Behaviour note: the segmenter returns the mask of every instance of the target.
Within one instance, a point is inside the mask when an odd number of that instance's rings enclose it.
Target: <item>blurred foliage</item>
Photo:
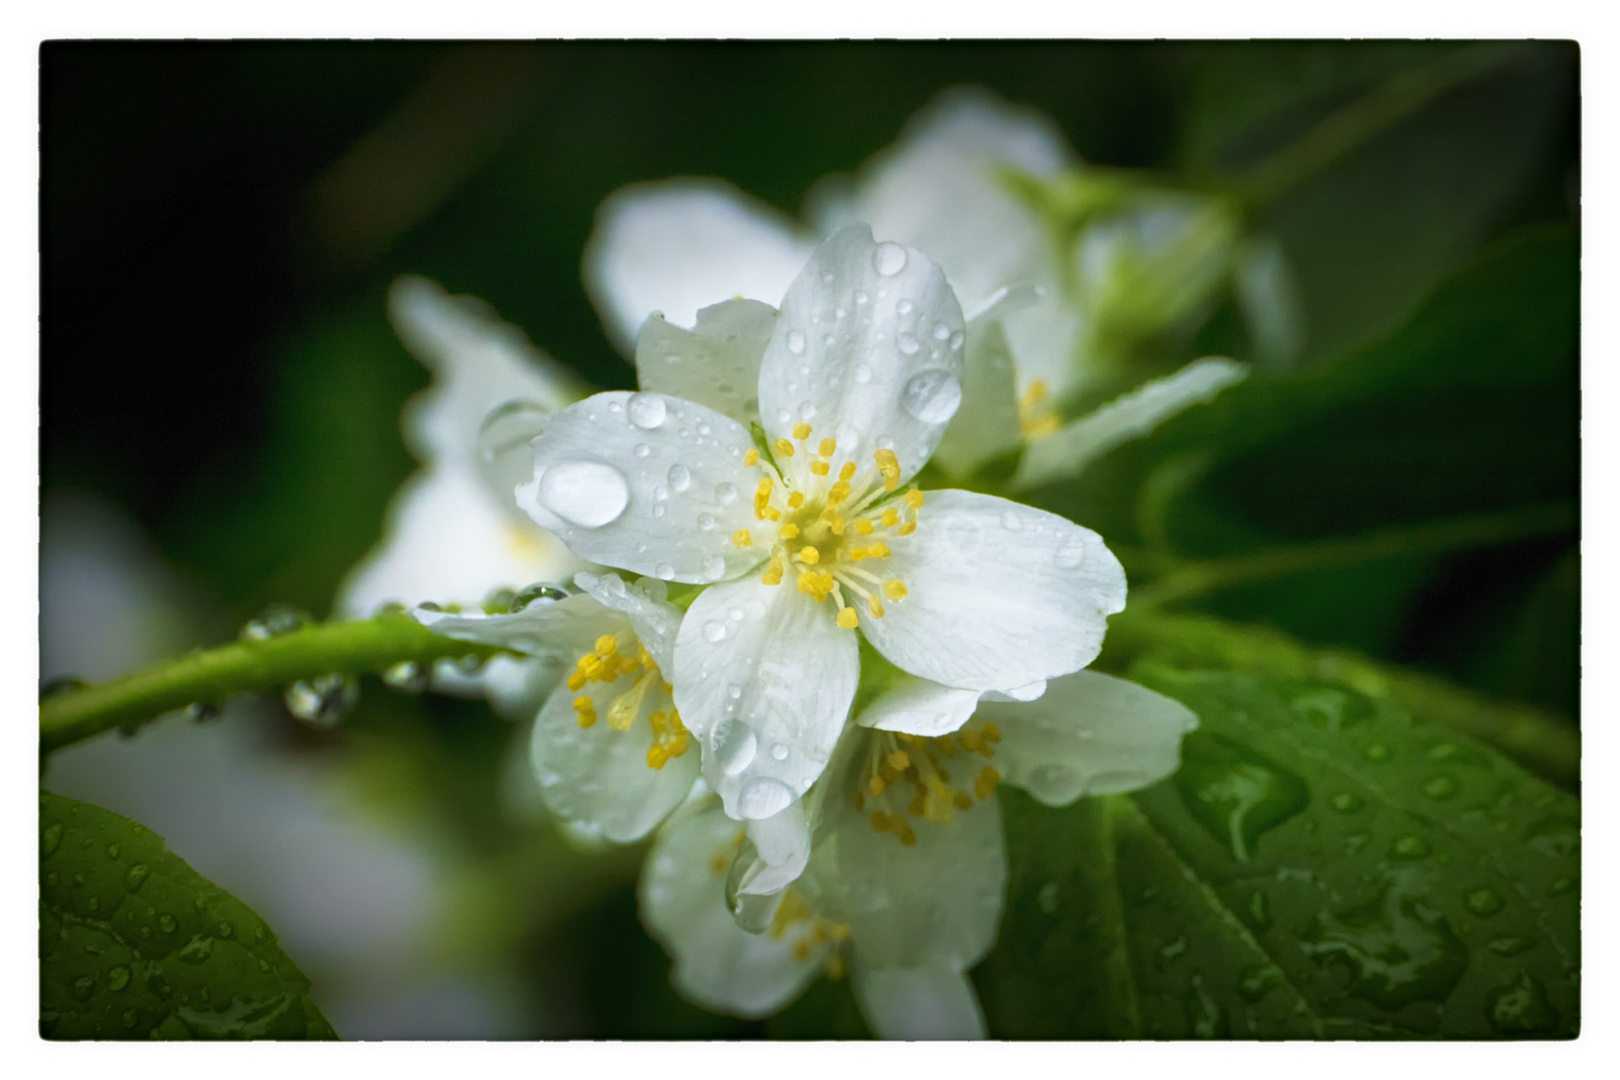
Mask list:
[[[974,83],[1053,116],[1084,160],[1233,195],[1257,229],[1278,239],[1303,295],[1308,339],[1297,368],[1266,371],[1034,500],[1101,531],[1128,562],[1134,587],[1212,559],[1469,517],[1576,508],[1578,142],[1575,46],[1555,43],[952,43],[133,44],[56,42],[42,47],[42,484],[91,492],[121,507],[238,620],[276,599],[326,612],[342,575],[378,537],[387,500],[414,467],[399,438],[399,407],[428,377],[396,341],[383,315],[386,284],[408,270],[482,299],[598,387],[630,387],[634,373],[608,346],[579,281],[579,259],[599,201],[625,183],[682,174],[721,176],[791,213],[821,175],[858,166],[941,87]],[[1299,1034],[1296,996],[1331,1034],[1401,1029],[1482,1035],[1568,1033],[1578,1015],[1548,953],[1568,932],[1536,932],[1532,952],[1502,958],[1452,897],[1442,915],[1465,945],[1469,1011],[1408,1002],[1383,1017],[1323,942],[1364,932],[1374,893],[1349,862],[1322,878],[1279,881],[1271,930],[1243,927],[1243,876],[1173,780],[1141,796],[1048,813],[1008,797],[1014,869],[1002,944],[978,975],[994,1033],[1082,1035]],[[508,968],[531,992],[529,1035],[596,1037],[855,1037],[865,1033],[846,983],[819,982],[795,1005],[763,1024],[711,1016],[674,996],[664,955],[638,926],[633,889],[640,848],[593,856],[572,850],[506,779],[523,772],[527,735],[472,703],[389,694],[368,679],[360,712],[338,733],[287,735],[344,760],[365,803],[456,853],[457,924],[442,945],[466,964]],[[1186,597],[1176,604],[1429,670],[1472,690],[1518,700],[1550,724],[1573,724],[1578,692],[1578,557],[1571,529],[1501,543],[1339,563]],[[1291,721],[1256,751],[1303,778],[1307,809],[1256,834],[1255,864],[1349,841],[1327,805],[1326,738],[1271,683],[1161,671],[1153,685],[1209,710],[1188,758],[1257,736],[1239,711],[1280,709]],[[1143,374],[1210,352],[1254,356],[1230,296],[1143,359]],[[1386,833],[1414,809],[1356,764],[1349,777]],[[1415,754],[1437,738],[1410,702],[1367,706]],[[1460,777],[1566,803],[1483,749],[1489,765]],[[1013,983],[1052,968],[1051,1000],[1029,1004]],[[1459,870],[1484,840],[1433,835]],[[1215,993],[1231,973],[1257,975],[1252,1003]],[[1091,1013],[1099,987],[1136,987]],[[1530,919],[1516,899],[1498,922]]]

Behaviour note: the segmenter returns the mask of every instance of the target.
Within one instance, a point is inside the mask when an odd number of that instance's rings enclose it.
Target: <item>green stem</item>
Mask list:
[[[1349,650],[1309,646],[1275,630],[1231,623],[1211,616],[1168,614],[1149,607],[1134,605],[1111,619],[1101,664],[1109,670],[1124,671],[1139,660],[1150,660],[1188,669],[1215,669],[1255,673],[1273,677],[1336,682],[1373,697],[1386,699],[1414,715],[1447,725],[1498,749],[1542,777],[1566,789],[1575,791],[1580,781],[1581,734],[1573,725],[1548,711],[1527,705],[1493,700],[1434,677],[1388,665]]]
[[[378,670],[402,661],[425,663],[450,657],[494,655],[501,650],[435,635],[406,615],[390,614],[370,619],[311,626],[279,637],[230,643],[216,648],[196,651],[167,663],[108,682],[51,697],[41,703],[40,729],[41,753],[47,753],[123,725],[146,722],[166,712],[197,702],[217,703],[237,693],[278,690],[294,682],[334,672],[353,674]]]
[[[1130,596],[1134,606],[1161,606],[1216,591],[1319,570],[1341,568],[1371,561],[1498,545],[1527,538],[1570,531],[1576,527],[1575,509],[1566,505],[1552,505],[1508,513],[1455,519],[1415,527],[1375,531],[1361,536],[1278,547],[1243,556],[1185,564],[1169,570]]]

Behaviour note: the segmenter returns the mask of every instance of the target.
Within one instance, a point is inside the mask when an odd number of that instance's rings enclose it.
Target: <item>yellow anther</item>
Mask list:
[[[743,462],[746,467],[752,467],[758,464],[760,457],[759,452],[757,448],[749,448],[744,455]]]
[[[846,463],[841,467],[839,475],[840,480],[846,481],[851,481],[854,477],[857,471],[856,464],[852,461]]]
[[[793,425],[792,432],[794,438],[800,440],[807,439],[811,433],[812,429],[810,423],[801,422]]]
[[[800,531],[797,525],[789,523],[780,527],[779,534],[780,539],[789,540],[796,538]]]
[[[858,618],[857,613],[853,607],[844,607],[839,612],[837,616],[837,624],[841,627],[847,629],[854,629],[858,624]]]
[[[597,639],[594,646],[596,654],[604,658],[611,656],[617,651],[617,639],[613,634],[603,635]]]
[[[958,742],[965,749],[971,752],[977,751],[984,745],[980,733],[972,730],[964,730],[956,736]]]
[[[898,486],[900,469],[897,457],[892,449],[880,449],[874,452],[874,458],[884,482],[885,491],[893,491]]]
[[[743,528],[735,531],[732,535],[731,540],[735,547],[742,549],[751,548],[754,544],[749,529]]]
[[[909,521],[900,527],[897,531],[897,536],[908,536],[915,532],[916,528],[916,521]]]
[[[868,597],[868,603],[869,611],[872,617],[880,619],[884,617],[885,609],[877,597],[875,595]]]
[[[998,726],[992,721],[988,721],[983,725],[982,732],[985,739],[992,743],[996,743],[1000,742],[1002,737]]]
[[[800,574],[797,585],[800,592],[810,596],[818,603],[825,600],[835,585],[834,579],[830,573],[818,571],[805,571]]]
[[[884,582],[882,587],[885,596],[892,601],[898,601],[907,597],[908,591],[904,583],[897,579],[891,579]]]
[[[989,798],[993,794],[1000,779],[1000,773],[992,766],[985,766],[976,778],[973,785],[975,796],[982,801]]]
[[[667,763],[670,757],[669,752],[661,745],[655,744],[649,747],[647,754],[647,765],[654,770],[661,770]]]
[[[792,958],[796,961],[802,962],[806,961],[810,958],[811,950],[811,946],[809,942],[803,939],[795,941],[791,949]]]
[[[772,940],[780,940],[792,925],[809,919],[812,913],[808,903],[791,889],[787,889],[773,917],[769,933]]]
[[[914,831],[902,820],[899,828],[897,832],[899,840],[902,845],[908,847],[913,846],[919,841]]]
[[[925,499],[925,493],[921,490],[916,488],[912,488],[905,494],[904,499],[907,506],[913,509],[919,509],[923,506]]]
[[[846,966],[841,956],[835,954],[826,962],[824,970],[826,975],[829,979],[836,980],[843,978],[846,973]]]
[[[773,522],[779,520],[781,516],[781,512],[774,507],[767,506],[764,512],[764,518]]]
[[[859,535],[871,535],[874,530],[874,525],[870,520],[863,519],[856,521],[856,530]]]
[[[781,557],[773,555],[767,569],[762,577],[762,583],[771,586],[779,585],[783,578],[785,569]]]
[[[851,490],[849,483],[845,480],[839,480],[833,484],[828,493],[827,500],[829,507],[839,506],[849,495]]]
[[[727,856],[722,852],[717,852],[708,857],[707,868],[712,876],[720,876],[726,873],[729,863]]]
[[[805,496],[803,492],[796,491],[789,494],[787,502],[790,508],[797,509],[801,507],[805,500]]]
[[[830,470],[830,465],[825,461],[819,460],[811,463],[810,467],[813,474],[820,476],[825,476],[829,474]]]
[[[795,448],[791,442],[785,439],[777,439],[772,444],[773,451],[778,458],[789,458],[795,455]]]
[[[874,775],[869,778],[867,789],[870,795],[874,798],[881,796],[886,788],[886,784],[883,778],[878,775]]]
[[[754,508],[757,519],[764,520],[766,517],[774,485],[770,477],[764,477],[760,481],[755,493]]]
[[[811,565],[818,564],[820,557],[820,553],[818,549],[812,546],[804,546],[798,553],[798,558],[805,563]]]
[[[880,833],[889,831],[889,822],[888,815],[884,812],[880,810],[874,812],[870,818],[870,823],[873,830]]]
[[[866,549],[872,558],[887,558],[892,554],[885,541],[879,540]]]
[[[845,519],[835,510],[830,506],[825,508],[820,519],[827,522],[833,534],[841,536],[845,529]]]
[[[582,695],[574,699],[573,706],[576,712],[580,728],[589,728],[595,723],[597,718],[593,702],[590,697]]]
[[[824,458],[831,458],[836,451],[836,439],[829,437],[821,439],[818,448],[818,455]]]
[[[882,514],[882,523],[887,527],[893,527],[899,524],[900,520],[900,514],[899,510],[893,507],[885,508]]]
[[[854,808],[858,812],[863,812],[865,804],[865,794],[861,791],[855,791],[853,799]]]
[[[683,730],[676,734],[668,746],[670,757],[682,757],[690,746],[690,735]]]
[[[953,805],[956,809],[965,811],[971,809],[973,805],[973,799],[964,792],[958,791],[952,794],[951,800]]]
[[[894,769],[898,772],[903,772],[910,766],[910,757],[903,751],[895,750],[888,753],[885,757],[885,761]]]
[[[568,688],[572,691],[577,691],[583,689],[587,681],[585,674],[581,671],[576,671],[570,675],[567,682]]]
[[[650,714],[649,719],[649,725],[654,733],[660,735],[665,733],[668,729],[667,720],[667,714],[662,711],[657,711]]]

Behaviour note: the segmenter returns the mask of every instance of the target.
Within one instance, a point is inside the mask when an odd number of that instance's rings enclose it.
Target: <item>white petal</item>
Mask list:
[[[1020,446],[1023,440],[1019,414],[1015,367],[1001,322],[973,320],[968,323],[962,405],[936,449],[933,460],[950,473],[959,476],[968,476],[989,460]]]
[[[1051,681],[1048,694],[1035,703],[981,704],[978,717],[995,721],[1003,735],[994,763],[1004,782],[1027,789],[1036,799],[1049,806],[1064,806],[1083,796],[1117,793],[1139,789],[1172,774],[1178,766],[1181,736],[1197,727],[1197,717],[1181,703],[1128,681],[1089,671],[1082,671]]]
[[[657,770],[649,766],[647,756],[654,737],[647,717],[654,711],[668,712],[672,707],[656,673],[629,730],[617,731],[607,723],[611,702],[631,690],[641,673],[620,676],[613,683],[588,683],[578,693],[561,686],[541,709],[532,732],[531,755],[544,801],[554,813],[619,844],[641,839],[686,798],[699,771],[699,756],[695,745]],[[591,698],[599,719],[589,728],[580,728],[573,702],[578,695]],[[621,650],[634,654],[633,634],[623,616],[618,618]]]
[[[1098,535],[1057,516],[1006,500],[969,492],[949,490],[928,493],[913,536],[894,542],[891,558],[867,564],[880,574],[903,581],[910,595],[889,605],[885,618],[860,621],[867,639],[890,661],[910,673],[938,682],[980,690],[1005,690],[1077,670],[1090,662],[1100,650],[1108,615],[1124,610],[1126,587],[1123,569]]]
[[[672,982],[683,995],[710,1010],[750,1017],[768,1016],[797,996],[818,974],[828,952],[827,946],[813,946],[808,958],[796,961],[792,955],[793,939],[787,936],[774,940],[767,934],[752,934],[736,926],[725,902],[726,875],[745,830],[715,807],[678,814],[658,835],[645,863],[638,892],[643,923],[674,959]]]
[[[753,843],[757,856],[755,863],[745,871],[738,884],[738,892],[756,895],[768,895],[776,893],[793,883],[804,871],[810,857],[811,839],[810,823],[802,800],[795,799],[787,808],[772,817],[749,821],[747,827],[749,840]]]
[[[921,967],[873,969],[858,963],[852,973],[852,987],[864,1019],[878,1038],[894,1040],[957,1040],[984,1039],[987,1035],[984,1016],[970,978],[947,963],[936,962]]]
[[[641,583],[627,584],[617,574],[595,575],[581,573],[574,578],[577,584],[604,606],[627,615],[638,638],[662,671],[671,674],[674,670],[674,648],[683,613],[662,598],[667,594],[662,582],[656,579],[645,579]]]
[[[532,583],[563,580],[585,565],[557,539],[517,515],[505,513],[472,471],[444,466],[422,471],[408,479],[391,502],[381,542],[351,571],[340,588],[336,608],[341,615],[366,618],[386,601],[410,605],[429,600],[467,605],[478,603],[499,587],[522,588]]]
[[[1044,679],[1033,683],[1018,687],[1009,688],[1003,691],[986,691],[981,700],[988,702],[1000,702],[1013,701],[1024,702],[1038,699],[1044,694],[1048,686],[1048,682]]]
[[[770,587],[752,577],[707,588],[692,604],[680,629],[675,656],[675,696],[684,724],[703,741],[705,781],[724,799],[727,814],[749,820],[772,816],[803,794],[823,771],[846,720],[860,670],[855,634],[836,625],[831,604],[818,604],[786,583]]]
[[[497,655],[487,660],[480,672],[483,690],[493,711],[504,719],[525,721],[534,717],[546,699],[556,687],[569,666],[562,656],[519,659],[511,656]]]
[[[691,326],[700,308],[736,296],[776,304],[807,259],[815,243],[788,216],[718,180],[680,179],[627,186],[603,202],[584,256],[584,282],[610,340],[625,356],[634,356],[635,334],[649,314],[659,310],[676,325]]]
[[[510,649],[527,655],[573,659],[583,652],[603,634],[612,632],[615,625],[625,620],[589,595],[576,595],[551,603],[535,603],[514,615],[486,615],[476,610],[453,613],[416,608],[409,613],[420,623],[435,633],[451,638]]]
[[[775,307],[755,300],[731,300],[698,310],[695,327],[689,331],[667,321],[661,314],[648,317],[637,338],[636,361],[639,388],[690,400],[722,413],[744,425],[758,421],[758,385],[761,360],[778,316]]]
[[[451,462],[474,469],[474,443],[486,415],[504,403],[515,400],[532,401],[551,411],[561,409],[581,395],[577,377],[534,347],[520,329],[502,322],[488,306],[468,297],[453,297],[426,278],[407,276],[396,280],[389,293],[389,315],[399,336],[413,354],[435,373],[434,385],[407,403],[404,425],[408,445],[421,460]]]
[[[894,449],[905,481],[925,464],[961,403],[964,335],[962,313],[940,270],[920,251],[892,243],[876,244],[865,226],[851,226],[822,243],[787,293],[761,368],[759,396],[762,425],[775,437],[789,437],[794,423],[809,422],[818,436],[836,438],[840,456],[871,464],[876,449]]]
[[[870,703],[856,721],[862,727],[931,737],[956,731],[972,716],[980,698],[980,691],[956,688],[913,676],[906,676]]]
[[[1087,465],[1121,444],[1147,436],[1162,422],[1193,406],[1209,402],[1224,389],[1242,381],[1248,374],[1248,366],[1223,357],[1206,357],[1195,361],[1173,374],[1146,383],[1050,435],[1030,442],[1012,482],[1015,489],[1025,489],[1079,474]]]
[[[860,171],[857,200],[860,220],[870,223],[876,236],[920,247],[941,265],[965,308],[976,308],[1000,286],[1021,282],[1036,282],[1053,262],[1040,221],[1013,193],[1002,177],[1002,169],[1048,177],[1074,160],[1057,126],[1039,113],[1009,105],[982,91],[958,89],[942,93],[909,122],[896,145],[874,156]]]
[[[817,845],[806,880],[815,886],[816,899],[829,917],[847,923],[859,963],[870,968],[913,968],[942,962],[961,972],[981,959],[994,943],[1003,903],[1007,870],[998,800],[993,798],[956,813],[952,824],[944,826],[919,818],[911,819],[918,843],[902,847],[893,834],[874,832],[865,813],[856,812],[849,798],[828,799],[829,836]]]
[[[734,531],[754,525],[751,478],[742,467],[743,454],[754,445],[747,430],[729,418],[693,403],[655,393],[609,392],[592,397],[550,417],[532,443],[535,469],[532,481],[517,490],[518,505],[583,558],[668,580],[702,584],[736,576],[759,562],[765,555],[757,548],[739,549],[730,541]]]

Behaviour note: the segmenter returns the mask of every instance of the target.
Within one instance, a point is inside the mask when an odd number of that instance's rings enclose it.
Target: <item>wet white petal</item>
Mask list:
[[[498,587],[520,588],[536,582],[562,580],[585,565],[556,538],[514,514],[506,514],[473,473],[464,470],[434,467],[410,477],[391,502],[382,540],[347,576],[339,591],[336,609],[345,616],[366,617],[387,601],[410,605],[428,600],[464,604],[476,604]]]
[[[745,832],[743,826],[727,817],[717,806],[679,813],[658,835],[645,863],[638,892],[643,923],[675,960],[671,979],[684,996],[711,1010],[749,1017],[766,1016],[790,1002],[818,975],[828,953],[827,946],[813,946],[806,959],[794,960],[792,938],[749,933],[737,926],[725,903],[726,874]]]
[[[639,640],[663,671],[673,673],[675,641],[682,616],[681,610],[663,600],[666,593],[663,583],[656,579],[646,579],[638,583],[626,583],[617,574],[595,575],[581,573],[575,577],[576,584],[604,606],[627,615]]]
[[[936,736],[956,731],[972,716],[980,698],[980,691],[955,688],[914,676],[906,676],[874,700],[860,713],[857,722],[860,726],[880,730],[901,732],[921,736]]]
[[[787,808],[772,817],[747,822],[748,836],[757,854],[756,862],[742,875],[737,892],[758,895],[774,894],[787,887],[801,875],[808,862],[811,849],[811,832],[809,819],[802,801],[795,799]]]
[[[722,413],[745,425],[758,419],[758,385],[761,360],[778,316],[774,307],[755,300],[730,300],[698,310],[695,327],[689,330],[673,324],[660,315],[650,316],[641,328],[636,344],[636,362],[639,388],[690,400]]]
[[[902,669],[936,682],[982,690],[1005,690],[1077,670],[1090,662],[1101,648],[1108,615],[1123,610],[1126,590],[1123,569],[1097,534],[1049,513],[988,495],[951,490],[928,493],[914,534],[891,545],[893,555],[873,569],[904,582],[910,594],[889,606],[884,619],[862,619],[862,630],[877,650]]]
[[[724,800],[727,813],[741,820],[774,816],[810,787],[827,763],[848,714],[860,670],[855,634],[836,625],[831,604],[817,604],[788,584],[768,586],[752,576],[708,588],[693,602],[680,628],[675,657],[675,695],[684,723],[703,743],[705,780]]]
[[[544,657],[573,657],[623,619],[589,595],[575,595],[553,603],[533,604],[516,614],[490,616],[476,610],[454,613],[415,608],[409,613],[432,632],[451,638],[510,649],[523,654]]]
[[[594,396],[549,418],[531,445],[536,469],[532,481],[517,490],[518,505],[583,558],[668,580],[702,584],[736,576],[765,557],[758,548],[739,549],[731,541],[733,531],[755,525],[750,492],[737,486],[748,482],[741,463],[752,442],[748,431],[731,419],[702,406],[657,393],[608,392]]]
[[[1195,361],[1173,374],[1146,383],[1046,437],[1031,440],[1011,484],[1019,490],[1077,475],[1089,464],[1119,445],[1149,435],[1160,423],[1193,406],[1209,402],[1223,390],[1243,380],[1248,375],[1248,366],[1223,357],[1206,357]]]
[[[1181,737],[1196,727],[1198,718],[1182,704],[1131,682],[1091,671],[1082,671],[1053,680],[1045,697],[1030,703],[981,704],[977,716],[995,721],[1004,736],[994,762],[1004,782],[1022,787],[1047,806],[1064,806],[1083,796],[1125,792],[1147,786],[1173,773],[1178,765]]]
[[[686,798],[699,771],[699,756],[695,744],[657,770],[648,765],[648,751],[654,739],[648,716],[655,711],[668,712],[672,707],[658,674],[640,672],[621,675],[611,683],[593,682],[576,691],[561,686],[541,709],[532,732],[531,757],[544,801],[554,813],[614,842],[627,843],[642,838]],[[615,730],[608,722],[610,706],[645,676],[655,682],[645,689],[630,729]],[[617,615],[612,626],[624,654],[635,655],[634,636],[627,619]],[[577,697],[590,697],[598,719],[588,728],[580,727],[574,703]]]
[[[859,963],[870,968],[913,968],[941,962],[961,972],[980,960],[994,942],[1002,908],[1007,870],[998,800],[992,798],[956,815],[949,827],[913,818],[917,844],[903,847],[892,834],[873,831],[865,813],[856,812],[848,799],[828,799],[829,838],[814,851],[806,880],[814,879],[817,903],[828,917],[847,923]]]
[[[891,448],[899,459],[902,483],[925,464],[961,403],[964,335],[961,311],[940,270],[920,251],[892,243],[875,243],[865,226],[851,226],[824,242],[787,292],[762,364],[759,389],[761,422],[772,437],[789,438],[794,423],[809,422],[817,436],[837,439],[839,455],[871,466],[874,451]]]
[[[566,660],[560,655],[526,658],[498,655],[489,658],[479,671],[482,690],[494,712],[506,720],[526,721],[534,717],[548,696],[556,687],[565,671]]]
[[[634,356],[635,334],[649,314],[659,310],[676,325],[691,326],[700,308],[734,296],[775,304],[808,258],[815,243],[787,216],[720,180],[682,179],[623,187],[602,203],[584,258],[584,281],[610,340],[625,356]]]
[[[1030,701],[1040,698],[1046,691],[1048,683],[1045,679],[1023,686],[1010,688],[998,691],[987,691],[980,700],[989,702],[1023,701]]]
[[[852,987],[864,1017],[876,1037],[893,1040],[964,1040],[985,1038],[987,1033],[984,1017],[975,991],[967,975],[943,962],[937,961],[914,968],[870,968],[859,962],[852,973]]]
[[[1001,322],[973,320],[968,323],[962,405],[935,451],[933,460],[952,475],[968,476],[991,459],[1018,447],[1023,442],[1018,404],[1015,367]]]

